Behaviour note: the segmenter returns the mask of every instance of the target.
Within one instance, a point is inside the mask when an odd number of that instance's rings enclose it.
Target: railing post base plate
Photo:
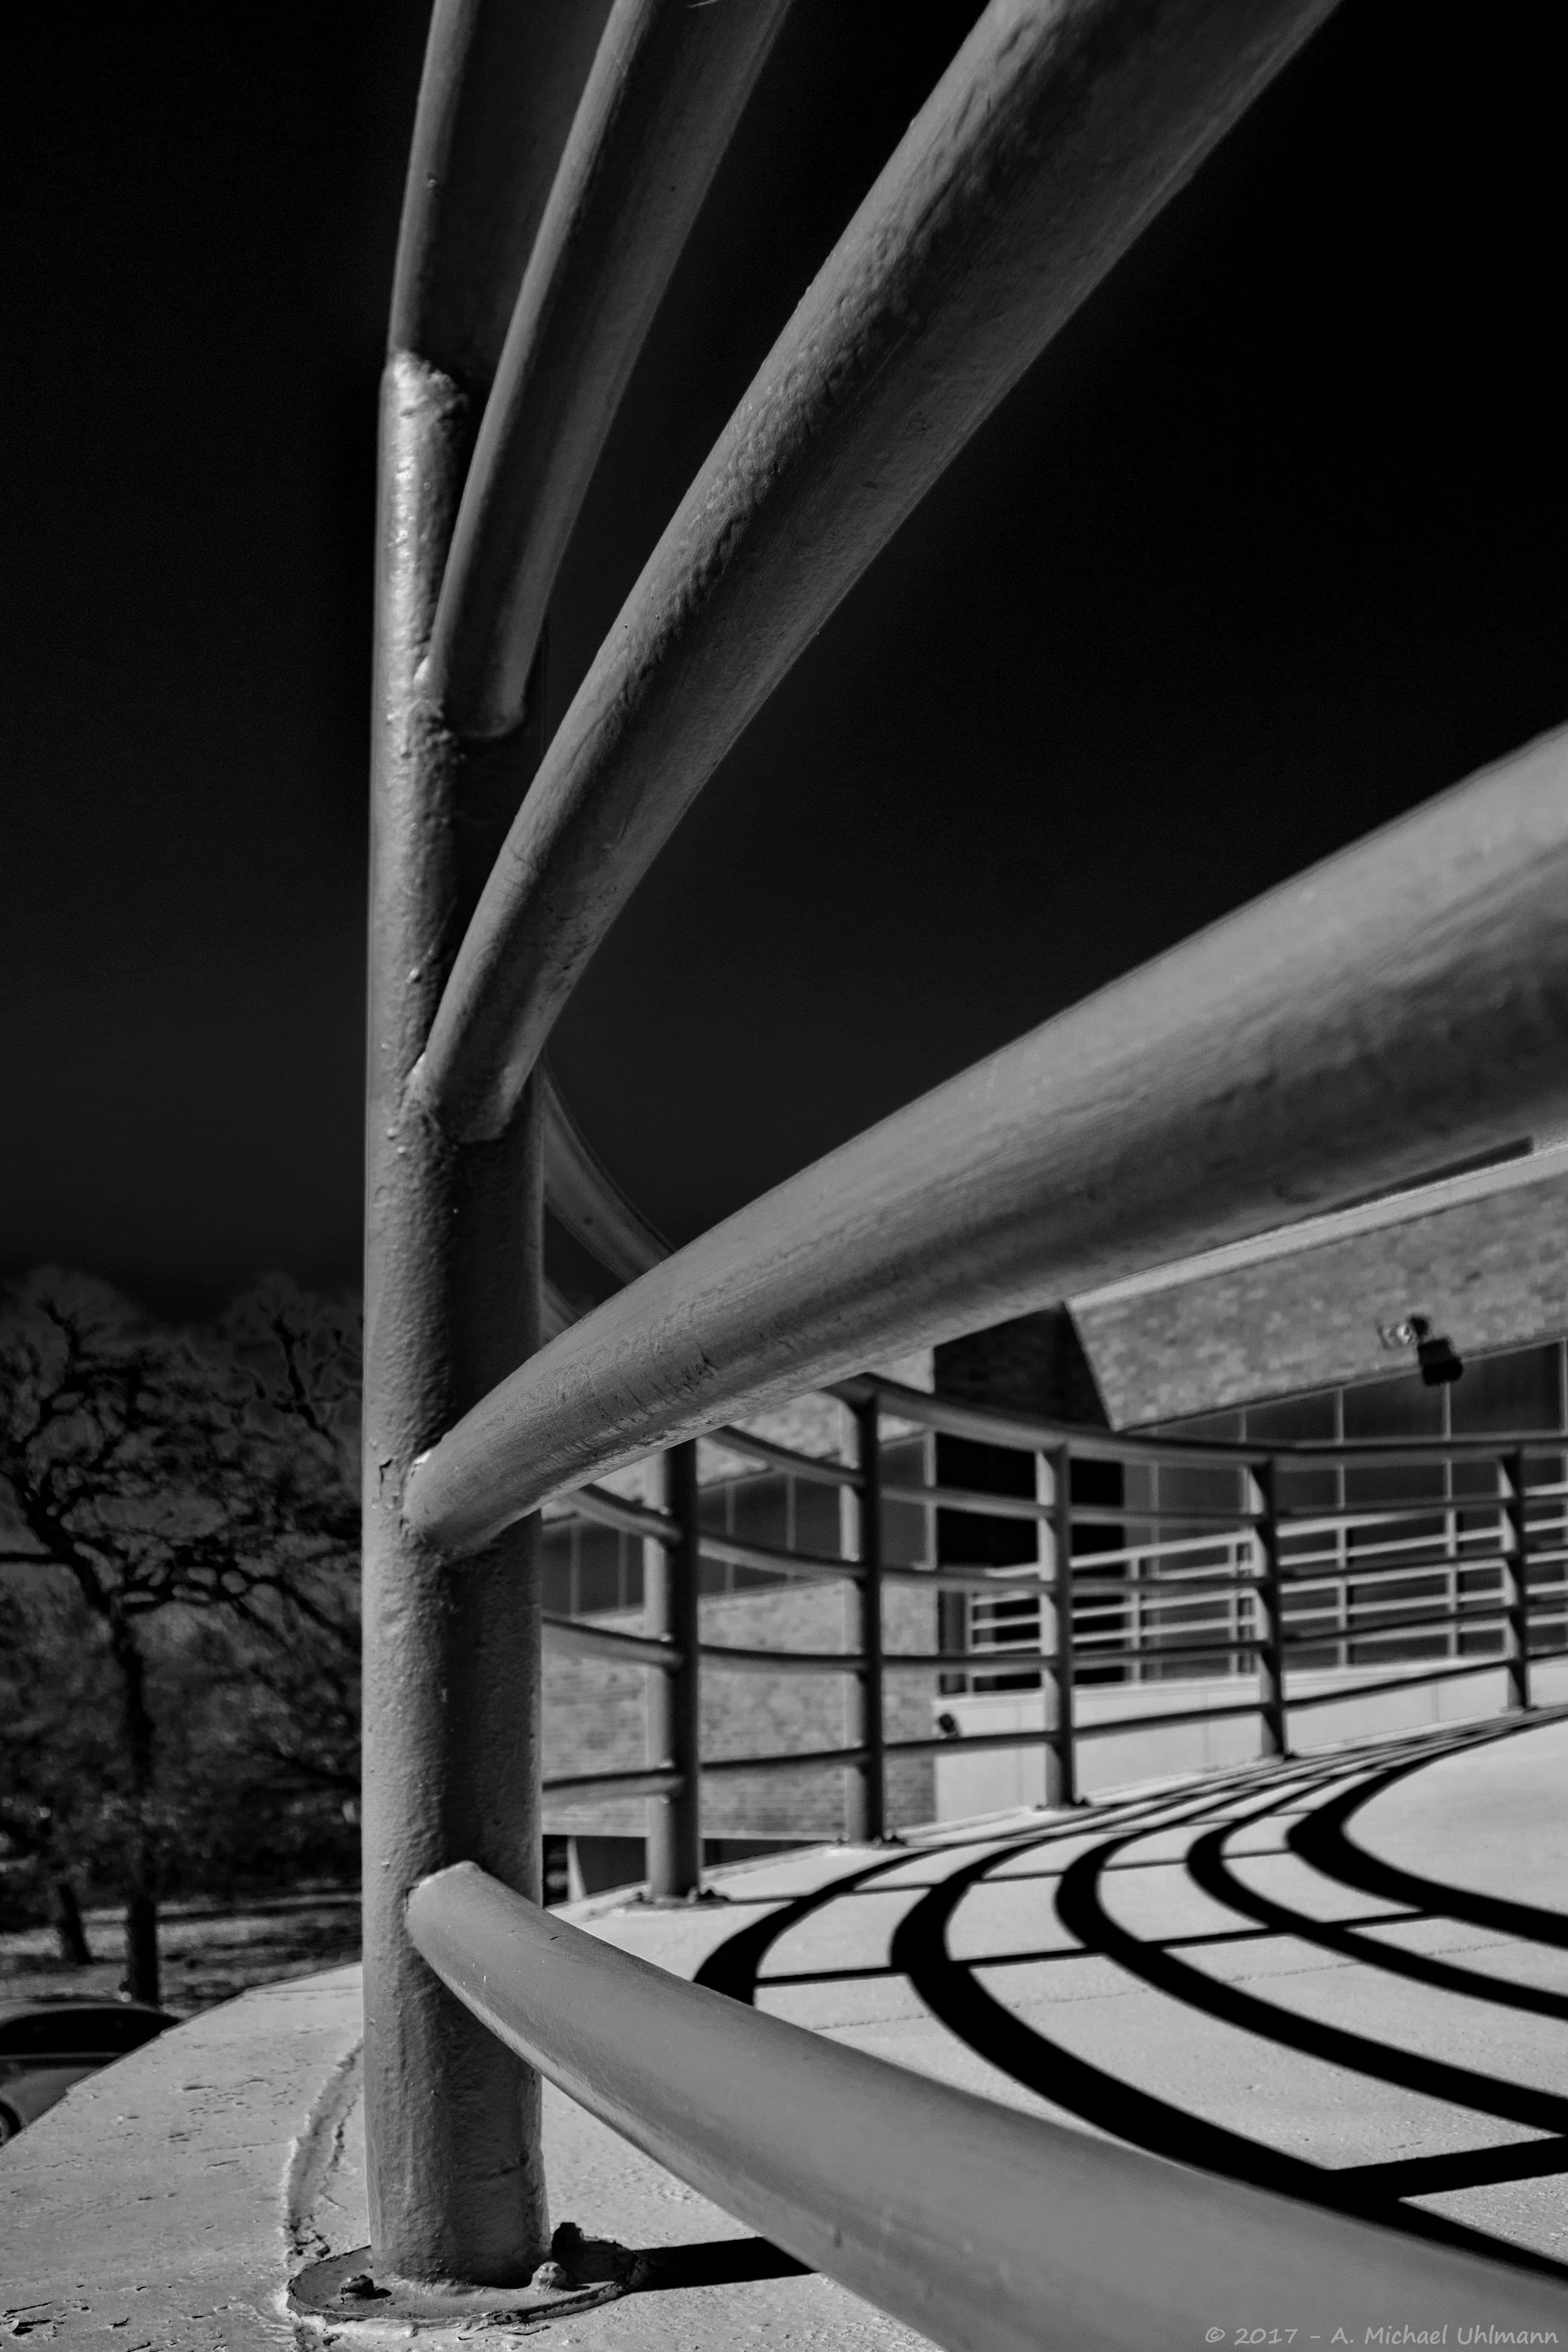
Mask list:
[[[374,2274],[372,2248],[365,2246],[309,2264],[290,2280],[288,2295],[289,2315],[333,2336],[345,2329],[361,2337],[407,2340],[410,2335],[455,2328],[492,2328],[512,2323],[535,2326],[547,2319],[566,2317],[616,2298],[641,2283],[640,2258],[616,2242],[586,2239],[569,2222],[554,2231],[551,2258],[528,2281],[515,2285],[468,2286],[458,2282],[422,2283]]]

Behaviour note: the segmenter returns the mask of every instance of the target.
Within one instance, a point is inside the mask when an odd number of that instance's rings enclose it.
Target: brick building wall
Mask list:
[[[702,1682],[703,1755],[715,1759],[845,1745],[847,1683],[842,1676],[708,1672]],[[646,1762],[644,1670],[592,1659],[555,1656],[546,1662],[545,1777],[639,1768]],[[837,1768],[709,1780],[703,1794],[704,1832],[710,1836],[797,1835],[804,1840],[837,1837],[842,1832],[844,1773]],[[847,1589],[804,1583],[704,1598],[700,1607],[702,1641],[733,1647],[837,1650],[848,1646]],[[642,1836],[646,1823],[646,1800],[624,1799],[566,1806],[546,1798],[544,1822],[550,1833]],[[929,1651],[935,1646],[935,1596],[889,1584],[884,1593],[884,1638],[888,1653]],[[935,1676],[927,1671],[889,1675],[885,1718],[889,1740],[931,1736]],[[895,1828],[931,1820],[934,1802],[933,1766],[928,1758],[891,1761],[888,1774],[889,1826]],[[641,1630],[640,1612],[600,1613],[586,1621],[632,1632]]]
[[[1156,1423],[1241,1403],[1387,1376],[1409,1368],[1414,1357],[1389,1351],[1379,1332],[1420,1313],[1451,1337],[1461,1356],[1528,1343],[1568,1331],[1568,1150],[1558,1147],[1523,1160],[1331,1216],[1075,1300],[1072,1311],[1112,1424],[1120,1429]]]

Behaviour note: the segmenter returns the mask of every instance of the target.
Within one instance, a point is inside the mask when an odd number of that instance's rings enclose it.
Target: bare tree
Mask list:
[[[161,1816],[157,1787],[160,1734],[150,1690],[150,1625],[170,1612],[244,1626],[259,1644],[286,1648],[292,1630],[313,1625],[323,1642],[342,1633],[342,1612],[331,1596],[354,1561],[358,1523],[344,1467],[353,1416],[351,1318],[321,1314],[287,1285],[264,1286],[205,1342],[155,1328],[103,1283],[45,1269],[15,1288],[0,1316],[0,1475],[16,1535],[0,1559],[68,1577],[100,1638],[117,1685],[116,1747],[129,1991],[155,2001],[159,1988],[157,1922],[161,1849],[179,1826]]]
[[[19,1573],[0,1586],[0,1840],[35,1892],[43,1896],[57,1933],[61,1960],[85,1966],[91,1958],[81,1914],[79,1884],[103,1858],[111,1827],[106,1817],[112,1780],[113,1739],[106,1735],[107,1660],[69,1591],[48,1589],[58,1580]]]

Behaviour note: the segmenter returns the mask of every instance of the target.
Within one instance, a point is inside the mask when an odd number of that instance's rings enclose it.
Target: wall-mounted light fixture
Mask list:
[[[1415,1346],[1423,1383],[1434,1387],[1455,1382],[1462,1377],[1465,1366],[1448,1336],[1433,1333],[1430,1318],[1421,1314],[1415,1314],[1392,1326],[1379,1326],[1379,1338],[1384,1348],[1404,1349]]]

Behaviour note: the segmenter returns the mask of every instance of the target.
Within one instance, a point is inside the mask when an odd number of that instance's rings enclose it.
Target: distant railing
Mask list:
[[[887,1832],[886,1764],[947,1750],[953,1734],[887,1738],[880,1697],[889,1675],[943,1675],[1044,1688],[1043,1727],[978,1735],[969,1749],[1042,1748],[1047,1804],[1074,1803],[1081,1738],[1257,1713],[1263,1753],[1286,1754],[1289,1712],[1503,1670],[1509,1706],[1531,1706],[1531,1658],[1568,1647],[1567,1433],[1258,1445],[1086,1432],[934,1397],[874,1375],[837,1386],[858,1433],[854,1465],[796,1451],[731,1427],[715,1433],[728,1449],[794,1475],[837,1482],[855,1496],[861,1537],[841,1559],[726,1538],[702,1527],[692,1446],[683,1447],[678,1508],[655,1509],[591,1486],[572,1499],[585,1518],[640,1536],[654,1550],[644,1575],[667,1580],[679,1622],[697,1622],[700,1563],[728,1561],[793,1581],[851,1582],[859,1593],[864,1646],[849,1652],[695,1644],[546,1614],[546,1649],[637,1667],[681,1685],[684,1703],[674,1717],[650,1698],[648,1766],[546,1779],[543,1792],[561,1802],[647,1795],[681,1826],[653,1834],[649,1894],[675,1900],[700,1888],[700,1779],[842,1767],[847,1834],[877,1840]],[[840,1746],[716,1758],[700,1752],[698,1685],[710,1673],[833,1675],[852,1682],[858,1735]],[[1032,1526],[1036,1562],[996,1566],[895,1565],[881,1558],[882,1506],[889,1500]],[[1022,1454],[1034,1465],[1034,1499],[888,1475],[880,1426],[886,1418]],[[1073,1696],[1085,1683],[1173,1681],[1194,1673],[1257,1675],[1258,1696],[1079,1722]],[[969,1600],[969,1640],[959,1649],[886,1649],[880,1608],[865,1601],[889,1584]],[[1088,1460],[1131,1472],[1154,1466],[1234,1490],[1234,1501],[1074,1505],[1072,1464]],[[1441,1479],[1440,1492],[1329,1509],[1309,1498],[1327,1468]],[[1337,1667],[1331,1687],[1291,1690],[1291,1676]],[[1399,1661],[1396,1676],[1375,1680],[1377,1664]]]
[[[540,1895],[539,1508],[654,1452],[668,1464],[658,1507],[587,1496],[647,1538],[658,1760],[622,1781],[655,1796],[655,1877],[691,1884],[699,1784],[697,1575],[691,1441],[775,1402],[1011,1316],[1568,1118],[1568,745],[1550,739],[1188,942],[863,1135],[552,1336],[542,1264],[547,1129],[557,1195],[592,1220],[592,1171],[544,1087],[539,1055],[585,963],[704,783],[817,630],[1009,388],[1321,21],[1332,0],[992,0],[820,270],[658,543],[582,687],[546,742],[535,655],[556,567],[654,310],[785,12],[784,1],[595,0],[437,0],[410,164],[384,391],[371,946],[365,1381],[365,2098],[374,2262],[405,2279],[510,2281],[547,2246],[537,2066],[685,2174],[761,2215],[780,2242],[948,2344],[1036,2344],[1040,2293],[1084,2323],[1062,2341],[1185,2341],[1214,2318],[1269,2322],[1323,2264],[1407,2305],[1417,2282],[1401,2242],[1117,2152],[1123,2228],[1040,2234],[1039,2214],[1076,2211],[1106,2152],[1024,2118],[834,2047],[844,2095],[789,2138],[752,2084],[821,2066],[812,2038],[605,1955],[557,1972]],[[1342,1581],[1321,1550],[1364,1530],[1292,1517],[1271,1458],[1239,1451],[1248,1500],[1195,1531],[1231,1548],[1218,1563],[1164,1549],[1198,1514],[1161,1511],[1131,1579],[1077,1565],[1059,1431],[1018,1429],[1045,1468],[1029,1514],[1053,1549],[1015,1581],[1037,1599],[1059,1794],[1072,1791],[1075,1658],[1123,1638],[1131,1607],[1224,1606],[1224,1654],[1257,1657],[1267,1742],[1285,1745],[1294,1601]],[[858,1601],[845,1748],[860,1835],[884,1819],[882,1590],[904,1574],[996,1598],[984,1572],[903,1570],[880,1559],[877,1423],[885,1392],[856,1383],[858,1556],[788,1561],[784,1572],[847,1579]],[[1528,1694],[1530,1498],[1506,1465],[1480,1552],[1501,1585],[1471,1600],[1470,1497],[1454,1531],[1457,1631],[1500,1624],[1517,1703]],[[1521,2282],[1446,2253],[1447,2274],[1490,2319],[1536,2307]],[[637,2039],[634,1979],[655,2028],[697,2033],[679,2080]],[[634,1215],[600,1221],[601,1263],[635,1270],[648,1237]],[[987,2136],[1011,2187],[983,2211]]]

